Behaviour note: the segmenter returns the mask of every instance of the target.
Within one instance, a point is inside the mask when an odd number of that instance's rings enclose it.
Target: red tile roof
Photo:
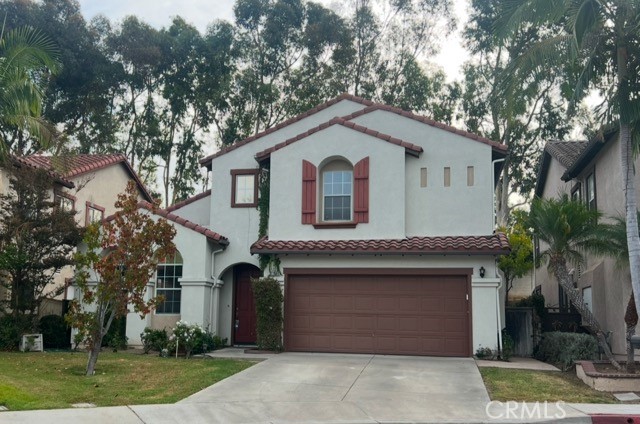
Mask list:
[[[347,120],[351,120],[363,115],[380,110],[397,114],[440,129],[486,144],[492,147],[493,150],[500,153],[506,153],[507,149],[505,145],[489,139],[467,131],[461,130],[449,125],[435,121],[435,120],[406,111],[402,109],[382,104],[377,104],[377,103],[342,118]]]
[[[456,128],[404,110],[390,106],[373,102],[363,98],[344,93],[337,97],[313,108],[301,114],[291,118],[271,128],[237,142],[230,146],[224,148],[219,151],[200,160],[200,164],[210,169],[212,160],[242,146],[265,136],[314,114],[331,106],[343,100],[347,100],[358,103],[363,104],[365,108],[350,115],[343,117],[347,121],[371,112],[378,110],[388,111],[462,136],[491,146],[494,152],[504,154],[507,150],[506,146],[497,142],[470,132],[461,130]]]
[[[65,178],[55,171],[48,168],[44,168],[48,175],[52,178],[57,182],[68,188],[73,188],[75,187],[74,183]],[[23,166],[33,169],[43,169],[42,167],[36,165],[29,161],[24,157],[20,157],[11,155],[11,159],[13,162],[14,166],[20,167]]]
[[[203,235],[210,239],[215,241],[222,245],[228,245],[228,239],[225,237],[205,227],[183,218],[164,209],[154,207],[154,205],[148,202],[139,202],[138,206],[147,210],[170,221],[174,222],[194,231]]]
[[[172,212],[197,201],[210,196],[211,194],[211,189],[209,189],[204,192],[191,197],[175,204],[165,209],[169,212]]]
[[[76,154],[78,155],[58,156],[31,155],[21,158],[32,166],[58,173],[66,178],[75,178],[80,176],[115,164],[122,163],[126,170],[138,185],[140,190],[147,201],[152,201],[153,198],[129,163],[126,156],[122,154]]]
[[[403,239],[342,240],[308,240],[300,241],[294,240],[286,241],[270,240],[266,237],[262,238],[253,244],[250,250],[252,254],[261,253],[267,253],[284,254],[288,253],[323,254],[405,254],[428,255],[453,255],[457,254],[470,255],[484,255],[488,254],[497,255],[509,253],[510,247],[507,237],[503,232],[487,236],[445,236],[423,237],[410,237]]]
[[[315,133],[335,125],[341,125],[350,129],[369,135],[398,146],[404,147],[407,153],[417,156],[423,151],[422,147],[404,141],[386,134],[380,133],[349,121],[342,118],[334,118],[329,121],[285,141],[277,144],[256,154],[255,158],[259,161],[267,158],[272,153],[289,145],[307,137]]]
[[[203,166],[205,166],[210,169],[212,160],[242,146],[272,133],[321,111],[343,100],[347,100],[369,106],[374,104],[372,101],[345,93],[343,93],[337,97],[319,105],[305,112],[280,123],[275,126],[237,142],[230,146],[223,148],[219,151],[200,160],[199,163]]]
[[[159,207],[155,207],[151,202],[142,201],[137,203],[138,208],[145,209],[168,220],[176,223],[184,227],[192,230],[207,237],[208,238],[219,243],[220,244],[225,246],[229,244],[228,239],[225,237],[207,228],[179,216]],[[116,218],[117,213],[104,218],[106,222],[111,221]]]

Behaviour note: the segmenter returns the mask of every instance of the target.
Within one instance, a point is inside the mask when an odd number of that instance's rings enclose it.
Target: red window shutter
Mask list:
[[[302,224],[316,224],[316,202],[317,196],[316,191],[317,169],[313,164],[303,159],[302,174]]]
[[[369,157],[366,157],[358,162],[354,167],[354,221],[360,223],[369,223]]]

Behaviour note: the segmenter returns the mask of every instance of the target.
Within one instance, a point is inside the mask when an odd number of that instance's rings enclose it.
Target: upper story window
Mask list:
[[[258,200],[258,169],[239,169],[237,170],[231,170],[232,182],[232,207],[256,207]]]
[[[92,224],[96,222],[101,222],[104,218],[105,208],[97,205],[90,202],[86,202],[86,207],[85,224],[88,225]]]
[[[158,264],[156,278],[156,296],[163,296],[164,300],[156,307],[156,314],[180,314],[181,292],[181,285],[179,280],[182,276],[183,268],[183,259],[177,249],[173,257],[167,258]]]
[[[593,172],[587,176],[586,181],[586,202],[589,209],[596,209],[596,195],[595,176],[595,172]]]
[[[581,202],[582,198],[581,189],[581,184],[579,183],[572,189],[571,194],[571,199],[576,202]]]
[[[322,168],[322,221],[352,221],[353,176],[353,168],[348,162],[341,160],[337,160],[329,163]]]
[[[369,223],[369,157],[363,158],[353,165],[347,159],[334,157],[326,160],[324,164],[317,167],[312,163],[306,160],[302,160],[302,224],[312,225],[316,228],[354,228],[360,223]]]
[[[65,194],[58,192],[54,193],[54,202],[57,207],[64,211],[68,212],[72,212],[75,208],[75,199],[73,196]]]

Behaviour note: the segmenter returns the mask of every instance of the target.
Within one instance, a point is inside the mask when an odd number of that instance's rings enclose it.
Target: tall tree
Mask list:
[[[37,146],[48,146],[54,138],[56,130],[42,118],[42,107],[48,74],[58,71],[57,50],[53,42],[41,33],[31,28],[23,27],[4,33],[0,32],[0,159],[5,158],[8,152],[21,154],[35,147],[29,144],[34,141]]]
[[[5,168],[10,176],[8,191],[0,196],[0,270],[7,278],[0,278],[0,283],[10,294],[9,302],[0,301],[0,314],[10,312],[15,322],[29,325],[22,330],[28,331],[36,329],[40,305],[46,299],[51,299],[62,293],[64,286],[54,284],[59,271],[65,267],[73,264],[73,255],[76,245],[82,239],[74,218],[75,212],[65,210],[51,199],[54,182],[50,174],[45,171],[24,167],[17,167],[8,162]]]
[[[512,221],[508,227],[501,230],[506,233],[508,237],[511,250],[509,254],[500,257],[498,261],[498,267],[504,273],[505,287],[505,303],[508,303],[509,293],[513,287],[513,283],[516,278],[521,278],[532,270],[534,265],[533,256],[533,246],[531,233],[525,224],[529,217],[524,211],[518,210],[512,213]]]
[[[559,199],[545,199],[535,198],[532,203],[528,222],[528,226],[533,229],[535,235],[546,247],[540,252],[540,258],[546,261],[549,269],[554,275],[572,304],[580,314],[584,325],[597,339],[607,357],[616,368],[621,369],[620,365],[615,359],[606,340],[606,331],[601,326],[593,314],[585,304],[581,294],[574,286],[568,270],[568,262],[577,265],[584,263],[584,254],[588,253],[600,255],[611,254],[611,245],[609,241],[611,230],[609,226],[597,221],[602,215],[596,210],[591,210],[583,203],[572,201],[567,194]]]
[[[164,219],[156,220],[138,208],[138,192],[135,183],[130,181],[125,193],[119,195],[115,205],[118,210],[112,219],[101,225],[97,223],[88,228],[84,240],[86,247],[76,255],[77,266],[75,282],[82,292],[82,302],[75,300],[71,302],[68,320],[82,334],[89,351],[86,376],[93,375],[102,344],[102,340],[107,333],[114,319],[127,316],[129,306],[143,317],[161,300],[158,296],[145,301],[145,294],[147,283],[156,271],[159,260],[172,255],[175,249],[172,240],[175,235],[175,229]]]
[[[519,31],[532,26],[545,28],[544,38],[532,45],[512,62],[510,68],[512,75],[505,90],[509,98],[515,97],[515,89],[529,74],[563,63],[569,63],[575,71],[573,78],[566,81],[566,87],[571,89],[574,102],[582,100],[590,89],[599,89],[605,101],[601,110],[601,120],[606,124],[614,123],[618,126],[622,175],[621,185],[625,199],[625,215],[632,286],[637,310],[640,310],[640,240],[637,215],[638,204],[635,184],[634,153],[639,141],[640,108],[637,99],[640,88],[640,81],[635,77],[640,71],[640,31],[640,4],[633,0],[568,0],[551,2],[543,0],[524,0],[517,2],[505,2],[496,29],[496,34],[502,39],[510,39]]]
[[[6,0],[0,2],[0,16],[6,16],[7,30],[27,26],[36,28],[57,45],[59,63],[63,65],[59,72],[44,81],[46,90],[42,113],[45,119],[57,127],[63,136],[73,141],[81,153],[115,151],[116,128],[112,114],[114,93],[118,86],[117,64],[110,60],[102,46],[102,40],[111,30],[109,22],[104,18],[96,18],[91,24],[87,23],[81,13],[80,6],[76,0],[47,0],[35,1],[31,0],[17,1]]]
[[[510,75],[509,61],[520,55],[544,36],[544,28],[531,26],[516,32],[508,40],[496,37],[494,32],[503,0],[490,2],[479,0],[473,0],[470,22],[464,32],[465,41],[472,54],[472,58],[464,67],[464,92],[462,102],[464,122],[469,130],[505,144],[508,148],[496,196],[497,225],[506,227],[514,199],[521,198],[523,203],[529,200],[535,183],[537,164],[540,157],[542,143],[551,139],[563,139],[571,130],[571,123],[567,116],[566,102],[560,90],[564,69],[560,66],[549,66],[532,73],[518,85],[517,95],[507,97],[499,89],[502,80]]]

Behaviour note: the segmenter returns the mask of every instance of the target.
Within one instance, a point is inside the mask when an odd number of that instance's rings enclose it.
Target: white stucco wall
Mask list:
[[[229,152],[212,160],[211,183],[212,194],[211,201],[210,228],[228,237],[230,242],[229,248],[219,258],[218,269],[222,270],[237,263],[244,262],[257,265],[257,258],[252,257],[249,253],[249,246],[257,240],[258,233],[259,215],[256,208],[231,208],[231,193],[232,181],[230,173],[231,169],[240,169],[259,168],[255,158],[255,154],[272,146],[304,132],[321,124],[337,116],[344,116],[364,108],[364,105],[346,100],[344,100],[323,110]]]
[[[340,125],[334,125],[271,154],[271,175],[269,237],[274,240],[366,239],[377,238],[404,238],[405,234],[404,216],[405,196],[403,179],[406,153],[404,148]],[[306,160],[318,167],[330,157],[343,157],[353,165],[367,156],[369,157],[369,223],[358,223],[357,228],[341,229],[317,229],[312,225],[301,224],[302,186],[302,161]],[[318,217],[321,213],[321,204],[318,200],[317,207]],[[320,180],[316,182],[319,190]]]
[[[211,196],[206,196],[171,212],[197,224],[208,227],[209,223],[211,207]]]
[[[493,232],[492,178],[492,151],[490,146],[468,138],[386,111],[379,110],[359,117],[352,121],[371,129],[385,133],[422,147],[424,151],[419,158],[407,158],[405,171],[406,191],[406,236],[427,235],[486,235]],[[467,166],[474,166],[474,186],[467,187]],[[444,187],[444,167],[451,167],[451,187]],[[420,187],[420,176],[421,168],[427,168],[428,182],[427,187]]]

